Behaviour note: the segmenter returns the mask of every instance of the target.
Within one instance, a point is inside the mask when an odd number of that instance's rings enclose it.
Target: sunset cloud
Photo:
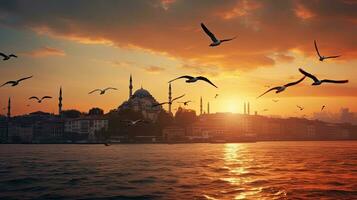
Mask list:
[[[145,71],[152,73],[156,73],[166,70],[164,68],[156,66],[149,66],[145,68],[144,67]]]
[[[36,33],[86,44],[96,44],[113,45],[123,48],[133,48],[147,52],[157,53],[161,55],[185,61],[193,59],[202,66],[214,66],[223,71],[244,71],[273,66],[278,62],[291,62],[295,59],[286,53],[293,49],[302,52],[304,56],[309,57],[316,56],[312,41],[318,39],[323,53],[344,53],[340,60],[357,60],[357,40],[355,36],[357,32],[355,24],[357,20],[357,5],[350,1],[305,1],[301,0],[279,1],[227,1],[223,4],[218,1],[181,1],[165,0],[141,1],[94,1],[89,4],[84,1],[60,1],[56,2],[38,1],[32,2],[15,0],[2,2],[0,25],[9,27],[30,29],[35,31]],[[235,40],[215,48],[208,47],[210,40],[202,31],[198,25],[203,22],[219,37],[226,37],[239,36]],[[67,9],[69,5],[73,9]],[[278,56],[272,56],[278,52]],[[220,57],[214,55],[225,55]],[[89,20],[88,16],[93,16]]]
[[[24,52],[23,54],[26,55],[33,57],[39,57],[56,56],[64,56],[67,54],[62,50],[58,49],[49,47],[41,47],[41,48],[33,50],[28,52]]]

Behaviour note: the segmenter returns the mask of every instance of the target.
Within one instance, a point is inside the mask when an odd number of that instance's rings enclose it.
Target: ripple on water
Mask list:
[[[263,142],[265,143],[241,144],[200,144],[178,145],[113,145],[109,148],[104,148],[100,145],[0,145],[0,199],[82,199],[166,199],[207,199],[211,200],[240,199],[357,199],[357,142]]]

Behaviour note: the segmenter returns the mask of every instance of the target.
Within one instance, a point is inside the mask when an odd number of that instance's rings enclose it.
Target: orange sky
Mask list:
[[[1,113],[6,112],[2,108],[6,106],[7,98],[13,97],[13,114],[21,114],[39,110],[57,112],[57,100],[53,99],[40,104],[27,100],[32,95],[42,96],[47,95],[57,97],[59,87],[63,86],[64,96],[64,109],[75,108],[86,112],[92,107],[102,107],[106,112],[120,105],[128,96],[128,76],[133,73],[134,89],[142,87],[149,90],[158,101],[167,101],[167,81],[181,75],[206,75],[220,88],[217,89],[205,83],[187,84],[182,80],[174,82],[173,87],[174,96],[186,94],[185,99],[194,101],[189,107],[199,111],[199,97],[203,96],[205,104],[210,100],[211,112],[243,112],[243,102],[250,101],[253,112],[268,109],[264,114],[271,115],[296,116],[318,112],[323,104],[327,106],[326,112],[338,112],[341,107],[347,107],[357,112],[357,79],[355,75],[357,71],[357,2],[348,0],[332,1],[301,1],[297,0],[285,1],[206,1],[160,0],[144,1],[106,1],[4,1],[0,9],[0,52],[18,54],[19,58],[0,63],[0,82],[15,79],[34,74],[33,78],[16,87],[0,87],[0,99]],[[349,79],[350,83],[343,85],[324,85],[312,88],[310,80],[306,80],[299,86],[291,88],[280,94],[271,93],[257,100],[256,97],[266,90],[266,85],[273,86],[281,85],[300,78],[299,66],[322,78],[341,79]],[[223,38],[237,35],[236,39],[214,48],[209,47],[210,41],[200,28],[201,21],[217,36]],[[322,55],[343,54],[340,58],[334,60],[318,61],[313,44],[313,39],[317,39]],[[86,94],[93,89],[109,86],[117,87],[120,91],[113,91],[103,96]],[[304,113],[297,112],[296,104],[306,107]],[[274,103],[271,99],[279,99],[279,103]],[[219,93],[219,98],[214,99],[215,93]]]

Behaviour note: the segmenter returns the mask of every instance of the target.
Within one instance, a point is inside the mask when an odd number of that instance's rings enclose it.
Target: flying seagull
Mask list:
[[[317,44],[315,39],[314,41],[315,49],[319,57],[319,60],[322,61],[325,59],[336,58],[340,57],[342,55],[332,56],[321,56],[318,49]]]
[[[301,111],[305,109],[301,106],[297,105],[297,106],[300,110]]]
[[[321,108],[321,112],[324,110],[325,106],[324,104]]]
[[[39,102],[37,103],[41,103],[44,99],[49,99],[53,97],[49,96],[43,96],[41,99],[35,96],[33,96],[28,99],[30,100],[31,99],[35,99]]]
[[[127,122],[128,126],[133,126],[138,124],[139,123],[144,123],[148,122],[140,119],[136,120],[123,120],[123,122]]]
[[[276,103],[277,102],[280,100],[276,99],[272,99],[272,101]]]
[[[286,84],[282,86],[279,86],[268,89],[268,90],[256,98],[258,98],[262,96],[271,91],[276,90],[275,94],[276,93],[279,93],[283,91],[287,88],[291,86],[295,85],[301,82],[305,79],[306,76],[303,77],[297,81]]]
[[[219,95],[220,94],[216,94],[214,98],[217,98]]]
[[[318,78],[311,74],[307,72],[300,68],[299,67],[299,71],[306,76],[310,78],[314,81],[312,84],[313,85],[319,85],[323,83],[348,83],[348,80],[331,80],[327,79],[319,80]]]
[[[0,52],[0,56],[2,56],[4,61],[7,60],[8,60],[12,57],[17,58],[17,56],[13,54],[7,55],[3,53]]]
[[[30,76],[28,77],[22,78],[18,80],[14,81],[9,81],[0,86],[1,87],[5,86],[3,85],[11,84],[11,86],[15,86],[19,84],[21,81],[32,78],[34,76]]]
[[[171,105],[174,101],[181,98],[185,96],[185,94],[182,95],[171,100],[171,102],[169,101],[170,102],[166,102],[154,104],[153,103],[152,107],[156,107],[162,105],[167,104]]]
[[[170,83],[178,79],[182,79],[183,78],[188,79],[184,82],[188,83],[192,83],[197,81],[200,80],[204,81],[208,83],[217,88],[219,88],[214,84],[210,81],[210,80],[205,77],[202,76],[194,77],[186,75],[182,76],[181,76],[170,81],[168,82]]]
[[[187,104],[193,101],[189,100],[188,101],[180,102],[177,103],[183,103],[185,107],[186,106],[189,105]]]
[[[105,93],[106,91],[112,89],[113,90],[117,90],[117,88],[107,87],[109,88],[101,89],[96,89],[88,93],[89,94],[91,94],[97,91],[101,92],[100,93],[100,95],[106,94]]]
[[[205,33],[209,36],[212,41],[212,42],[209,46],[213,47],[216,46],[220,45],[222,42],[226,42],[232,40],[236,38],[236,36],[232,38],[220,40],[216,38],[214,34],[208,30],[208,28],[202,23],[201,22],[201,26]]]

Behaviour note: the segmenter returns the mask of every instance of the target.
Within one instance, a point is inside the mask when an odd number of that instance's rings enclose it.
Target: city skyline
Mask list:
[[[167,81],[181,75],[204,75],[210,78],[220,89],[210,87],[203,83],[187,84],[182,81],[177,81],[172,84],[172,96],[186,93],[185,100],[193,100],[188,107],[199,111],[199,100],[202,95],[205,105],[210,102],[210,113],[221,112],[243,113],[243,102],[249,102],[252,108],[251,112],[269,109],[265,115],[296,116],[296,105],[301,103],[305,107],[304,114],[310,115],[320,110],[322,105],[326,105],[326,112],[338,113],[341,108],[348,107],[353,111],[357,111],[356,99],[356,71],[357,58],[356,19],[354,12],[357,4],[351,1],[337,1],[322,3],[303,1],[288,1],[278,4],[268,2],[244,1],[230,1],[218,6],[216,2],[156,1],[111,2],[112,8],[105,6],[110,2],[94,2],[85,6],[79,1],[71,5],[73,9],[67,10],[69,2],[65,1],[53,3],[43,2],[23,2],[11,1],[3,4],[1,8],[0,22],[1,50],[5,53],[15,53],[20,57],[1,62],[1,82],[30,75],[35,77],[16,87],[0,87],[0,107],[6,107],[8,98],[12,101],[12,115],[24,114],[38,110],[56,113],[58,108],[57,98],[41,104],[27,101],[31,95],[48,95],[57,97],[60,86],[63,87],[63,109],[75,109],[86,111],[93,107],[100,107],[106,112],[119,106],[128,97],[128,77],[132,73],[134,91],[143,86],[160,102],[168,100]],[[300,78],[299,66],[321,77],[351,80],[347,85],[311,87],[309,81],[305,81],[301,84],[281,94],[269,94],[257,100],[257,96],[266,90],[265,85],[279,85]],[[208,46],[210,42],[198,26],[203,22],[220,37],[239,35],[235,40],[212,49]],[[319,48],[323,55],[342,54],[341,58],[319,62],[314,47],[314,39],[318,42]],[[88,96],[89,91],[108,86],[116,87],[120,90],[102,96],[96,95]],[[287,16],[278,24],[275,19],[281,15]],[[134,8],[140,15],[128,11]],[[89,19],[85,16],[94,16],[95,20]],[[174,104],[173,110],[177,108],[179,104]],[[272,99],[280,99],[275,104]],[[330,28],[333,22],[336,27]],[[214,98],[218,92],[218,99]]]

